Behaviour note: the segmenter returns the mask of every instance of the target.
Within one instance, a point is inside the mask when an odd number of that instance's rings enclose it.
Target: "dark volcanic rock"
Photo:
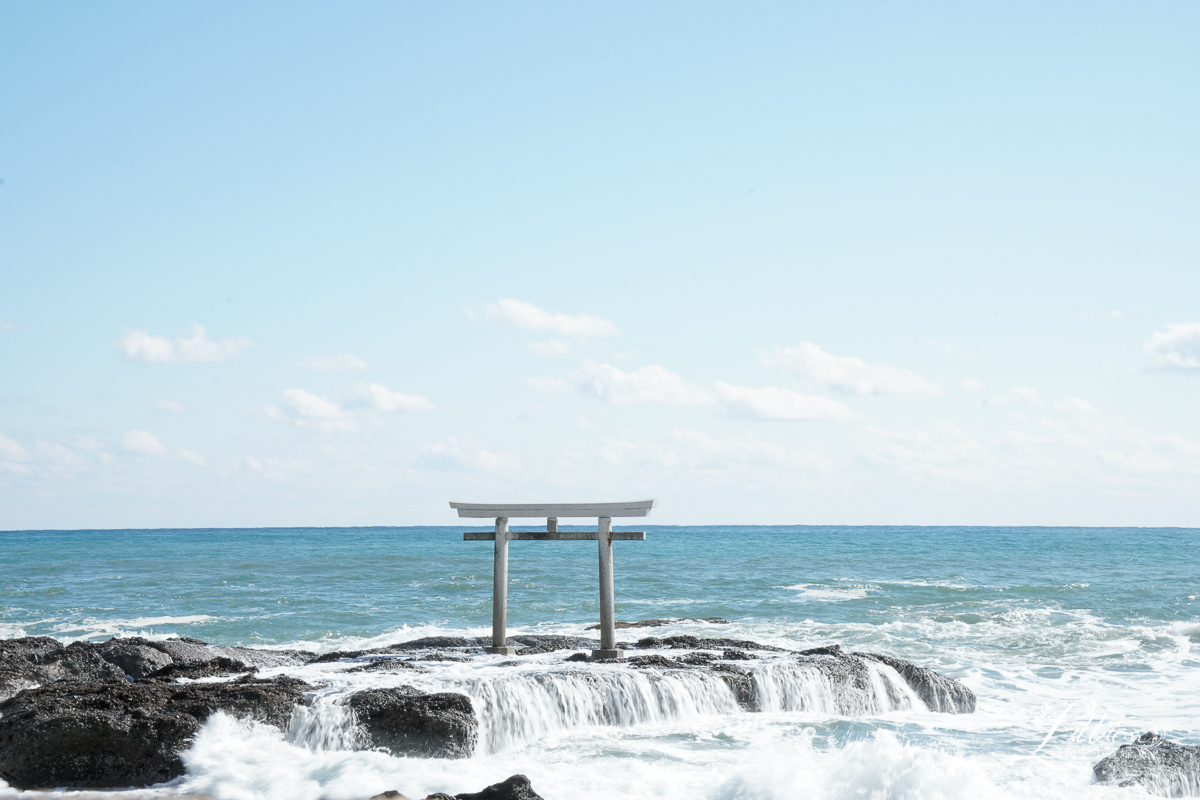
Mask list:
[[[379,659],[373,659],[359,666],[347,670],[348,673],[373,672],[429,671],[424,667],[416,664],[409,660],[404,660],[393,658],[383,658]]]
[[[473,753],[478,737],[478,725],[470,700],[465,695],[450,693],[424,694],[409,685],[395,688],[376,689],[355,693],[346,702],[353,710],[360,728],[370,746],[384,749],[395,755],[408,755],[425,757],[466,758]]]
[[[745,710],[752,711],[756,710],[753,676],[742,667],[730,664],[716,664],[711,667],[725,682],[734,694],[739,706]]]
[[[799,651],[799,655],[805,656],[820,655],[828,655],[840,657],[844,655],[844,652],[839,644],[820,647]]]
[[[634,656],[624,660],[633,667],[638,668],[643,668],[654,667],[668,669],[688,669],[689,665],[678,660],[655,654],[656,655]]]
[[[62,681],[22,692],[0,704],[0,777],[19,789],[74,788],[116,788],[159,783],[182,775],[184,768],[178,754],[189,746],[202,722],[216,710],[286,728],[294,705],[306,702],[304,690],[312,687],[294,679],[280,678],[269,681],[242,680],[226,683],[175,685],[156,681],[97,683]]]
[[[1200,747],[1174,743],[1155,733],[1147,732],[1130,744],[1123,745],[1115,752],[1092,767],[1097,783],[1112,784],[1124,787],[1138,785],[1155,794],[1171,797],[1200,797]]]
[[[253,668],[266,668],[301,665],[311,659],[315,654],[302,651],[280,651],[211,645],[199,640],[188,638],[176,638],[146,643],[170,656],[181,677],[189,670],[211,669],[218,663],[218,659],[225,659],[238,667],[225,671],[242,672],[249,671]]]
[[[163,680],[173,680],[181,678],[195,679],[206,677],[216,677],[242,673],[252,674],[258,672],[258,667],[249,665],[242,661],[221,656],[200,663],[185,664],[172,663],[151,674],[153,678]]]
[[[756,660],[761,657],[743,650],[729,648],[722,651],[721,659],[726,660]]]
[[[391,652],[426,649],[437,650],[451,648],[468,648],[475,650],[482,646],[479,640],[462,637],[434,636],[387,646],[386,650]],[[490,645],[491,641],[488,637],[486,644]]]
[[[895,669],[931,711],[950,713],[973,713],[976,708],[976,698],[972,691],[960,682],[935,671],[915,665],[909,662],[884,655],[867,653],[854,653],[853,655],[885,664]]]
[[[682,663],[694,666],[706,666],[710,664],[715,660],[722,657],[718,654],[700,651],[701,652],[693,652],[679,658],[678,660]]]
[[[352,660],[364,655],[382,654],[389,651],[381,649],[374,649],[370,650],[335,651],[317,656],[309,660],[307,663],[322,663],[345,660]]]
[[[109,681],[124,681],[125,672],[101,657],[89,643],[77,642],[65,647],[51,637],[27,637],[22,639],[0,640],[0,701],[11,697],[21,690],[66,679],[98,682]]]
[[[615,629],[658,627],[674,624],[693,622],[702,622],[712,624],[731,624],[730,620],[722,618],[665,618],[661,619],[651,619],[632,622],[620,621],[615,621]],[[600,624],[588,626],[587,630],[600,630]]]
[[[738,640],[722,638],[703,638],[687,635],[664,637],[646,637],[638,641],[635,646],[640,649],[720,649],[727,648],[776,652],[785,652],[782,648],[761,644],[746,640]]]
[[[466,663],[471,661],[471,658],[461,655],[452,655],[440,652],[434,652],[425,655],[415,656],[413,660],[431,662],[453,662]]]
[[[162,649],[140,637],[114,638],[96,645],[96,650],[102,658],[120,668],[126,675],[135,680],[141,680],[160,670],[173,664],[172,658]]]
[[[557,651],[567,649],[599,649],[599,640],[589,638],[560,635],[518,635],[509,640],[525,646],[517,652],[517,655],[524,656]]]
[[[543,798],[534,791],[529,780],[526,776],[518,774],[512,776],[503,782],[489,786],[477,793],[463,793],[455,795],[456,800],[543,800]]]

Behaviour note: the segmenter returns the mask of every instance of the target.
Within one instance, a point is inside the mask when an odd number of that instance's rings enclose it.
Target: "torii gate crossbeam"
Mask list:
[[[508,541],[564,541],[597,540],[599,550],[599,580],[601,644],[599,650],[592,651],[592,658],[616,658],[623,654],[616,649],[612,541],[645,541],[645,532],[612,531],[612,518],[646,516],[657,504],[656,498],[651,500],[614,503],[498,504],[450,502],[450,506],[457,511],[460,518],[495,518],[495,530],[491,533],[477,531],[464,533],[464,541],[494,540],[493,609],[492,647],[486,648],[489,653],[513,655],[516,649],[506,645]],[[558,531],[557,522],[559,518],[596,517],[598,521],[597,531]],[[509,518],[540,518],[547,518],[547,531],[510,532],[508,526]]]

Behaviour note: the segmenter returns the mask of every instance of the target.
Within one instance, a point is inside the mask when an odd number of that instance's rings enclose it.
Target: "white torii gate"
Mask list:
[[[645,532],[612,531],[612,517],[645,517],[657,504],[657,499],[641,501],[605,503],[498,504],[450,502],[450,507],[458,511],[459,518],[495,518],[495,532],[464,532],[464,541],[495,540],[494,569],[492,646],[485,649],[490,653],[509,655],[515,654],[515,648],[506,645],[508,542],[512,540],[541,541],[564,541],[597,540],[599,544],[599,582],[601,642],[599,650],[592,651],[592,658],[621,658],[622,652],[616,649],[612,541],[645,541]],[[558,518],[597,517],[598,531],[558,531]],[[510,532],[507,525],[510,518],[544,518],[548,519],[546,531]]]

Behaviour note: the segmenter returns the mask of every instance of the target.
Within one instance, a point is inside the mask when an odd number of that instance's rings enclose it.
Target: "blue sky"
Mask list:
[[[583,500],[658,497],[657,523],[1200,525],[1200,49],[1200,9],[1190,3],[931,4],[277,5],[4,5],[0,16],[0,528],[453,524],[446,500]]]

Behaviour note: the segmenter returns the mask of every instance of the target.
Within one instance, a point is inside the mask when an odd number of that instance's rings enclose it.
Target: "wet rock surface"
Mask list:
[[[424,667],[409,660],[394,658],[377,658],[371,659],[360,665],[347,670],[348,673],[375,672],[399,672],[410,671],[427,672],[428,668]]]
[[[123,678],[104,683],[63,680],[38,688],[25,690],[0,704],[0,777],[18,789],[79,788],[116,788],[154,784],[180,776],[184,770],[179,754],[190,745],[202,722],[218,710],[286,729],[295,705],[307,702],[305,691],[314,687],[292,678],[178,685],[152,680],[130,683]]]
[[[841,697],[839,713],[858,714],[871,712],[871,697],[877,690],[867,665],[871,661],[890,666],[931,711],[947,713],[973,713],[977,699],[968,687],[940,673],[885,655],[865,653],[846,653],[838,644],[794,653],[795,660],[784,663],[801,663],[823,675]],[[756,686],[750,668],[728,662],[735,661],[759,661],[762,657],[748,650],[787,652],[780,649],[746,641],[723,639],[699,639],[695,637],[648,638],[638,641],[638,648],[688,648],[692,651],[676,657],[662,654],[635,655],[605,663],[627,663],[631,668],[674,670],[698,669],[718,673],[734,693],[740,706],[747,710],[762,710],[771,703]],[[888,686],[889,701],[902,707],[905,699]],[[587,656],[579,654],[566,659],[570,661],[585,661]],[[718,651],[691,648],[716,647]]]
[[[183,677],[190,671],[196,673],[195,677],[199,677],[222,673],[216,671],[222,663],[230,665],[230,671],[250,672],[259,669],[301,665],[315,657],[315,653],[287,650],[272,650],[212,645],[199,640],[187,638],[178,638],[145,643],[156,648],[171,657],[175,677]]]
[[[455,796],[455,800],[543,800],[543,798],[534,791],[528,778],[522,774],[517,774],[500,783],[491,785],[476,793],[462,793]]]
[[[67,680],[98,682],[123,679],[134,681],[149,678],[195,678],[250,673],[266,668],[301,665],[316,655],[297,651],[277,651],[211,645],[196,639],[172,639],[153,641],[138,637],[116,638],[103,642],[75,642],[65,647],[50,637],[28,637],[19,639],[0,641],[0,700],[10,697],[22,689]]]
[[[664,637],[646,637],[638,641],[634,647],[641,649],[691,649],[724,648],[778,652],[787,652],[783,648],[757,643],[751,641],[722,638],[703,638],[687,635]]]
[[[517,651],[517,655],[524,656],[533,655],[570,649],[574,650],[583,649],[591,650],[599,648],[600,643],[598,639],[559,635],[523,635],[511,637],[507,640],[514,646],[518,644],[523,646]]]
[[[1172,742],[1155,733],[1147,732],[1130,744],[1123,745],[1114,753],[1094,765],[1093,772],[1097,783],[1124,787],[1140,786],[1152,793],[1169,797],[1200,797],[1200,746],[1184,745]]]
[[[92,645],[79,642],[66,646],[49,637],[27,637],[22,639],[0,640],[0,700],[8,699],[23,689],[49,684],[62,680],[103,681],[124,680],[124,671],[101,656]]]
[[[374,689],[351,694],[345,703],[353,710],[367,747],[384,749],[393,755],[447,758],[467,758],[473,753],[478,739],[478,724],[470,699],[464,695],[453,693],[425,694],[410,686]]]
[[[713,618],[664,618],[644,620],[632,622],[615,620],[615,627],[618,629],[660,627],[669,625],[691,623],[726,624],[731,624],[731,620],[715,617]],[[587,626],[587,630],[600,630],[600,624]]]
[[[933,670],[917,666],[909,662],[885,655],[868,653],[855,653],[851,655],[888,665],[897,671],[931,711],[950,713],[974,713],[976,706],[976,699],[973,693],[961,683]]]
[[[140,637],[116,638],[96,645],[96,652],[105,660],[121,669],[124,674],[135,680],[142,680],[173,664],[173,659],[165,650]]]
[[[517,774],[502,782],[490,785],[480,792],[451,795],[439,792],[426,796],[423,800],[544,800],[533,789],[527,777]],[[369,800],[410,800],[412,799],[393,789],[373,796]]]

